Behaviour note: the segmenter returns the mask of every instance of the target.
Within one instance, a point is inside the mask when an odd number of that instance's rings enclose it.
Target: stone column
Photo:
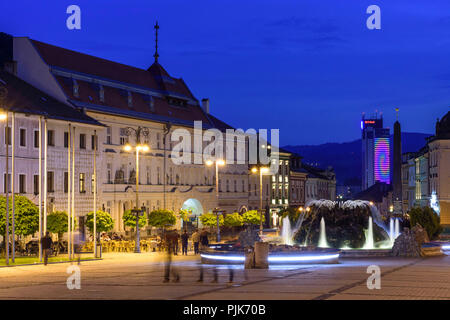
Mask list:
[[[264,269],[268,269],[269,264],[268,264],[269,244],[266,242],[255,242],[255,268]]]

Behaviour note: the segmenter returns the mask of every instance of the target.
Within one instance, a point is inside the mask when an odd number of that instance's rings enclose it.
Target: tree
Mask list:
[[[216,214],[210,213],[203,213],[199,218],[202,225],[212,227],[210,228],[217,226],[217,218]],[[223,226],[224,222],[224,220],[223,215],[219,215],[219,226]]]
[[[15,234],[23,236],[31,235],[38,231],[39,227],[39,211],[37,206],[27,198],[24,196],[15,195]],[[5,235],[6,233],[6,197],[0,195],[0,234]],[[9,233],[12,229],[12,197],[10,197],[9,202],[9,224],[10,228]]]
[[[409,213],[410,217],[410,224],[412,228],[417,224],[421,225],[427,232],[430,239],[434,239],[438,237],[438,236],[442,231],[442,227],[440,224],[440,217],[432,208],[428,207],[416,207],[411,209]]]
[[[130,210],[126,210],[124,213],[122,218],[125,226],[133,228],[136,228],[136,214]],[[147,223],[147,218],[145,214],[139,216],[139,228],[143,228]]]
[[[148,224],[151,226],[159,228],[163,228],[174,225],[176,222],[176,217],[173,211],[164,209],[157,209],[159,210],[154,210],[149,213],[148,218]]]
[[[178,214],[180,218],[181,219],[186,222],[189,221],[189,217],[190,218],[192,214],[192,210],[180,209],[179,213]]]
[[[242,216],[244,224],[250,224],[259,225],[260,223],[260,213],[257,212],[257,210],[252,210],[245,212]],[[262,215],[263,222],[265,221],[265,217],[266,216]]]
[[[114,221],[111,216],[108,212],[101,211],[99,210],[96,215],[96,229],[97,233],[104,232],[108,232],[112,230],[114,226]],[[86,217],[86,225],[90,232],[93,233],[94,221],[94,212],[89,212]]]
[[[61,239],[63,234],[68,231],[68,216],[66,212],[64,211],[56,211],[52,213],[50,213],[47,217],[47,230],[52,233],[58,235],[58,241]]]
[[[234,213],[226,215],[226,216],[224,220],[224,225],[228,227],[239,227],[243,225],[243,218],[238,212],[234,212]]]

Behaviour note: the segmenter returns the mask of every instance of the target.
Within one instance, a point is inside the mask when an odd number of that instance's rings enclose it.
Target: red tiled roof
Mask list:
[[[31,40],[45,62],[51,66],[98,77],[123,83],[147,88],[167,95],[171,93],[177,96],[184,96],[188,99],[197,101],[182,79],[172,78],[159,63],[153,63],[148,70],[141,69],[81,53],[37,41]],[[103,86],[104,90],[105,101],[101,102],[99,98],[99,92],[88,82],[77,80],[79,88],[79,97],[73,96],[72,80],[61,76],[55,76],[68,98],[85,103],[110,107],[113,112],[115,107],[121,110],[143,112],[188,121],[202,121],[211,125],[211,123],[199,105],[172,106],[168,101],[168,97],[154,97],[154,112],[150,110],[149,104],[140,93],[132,92],[133,108],[128,107],[127,96],[123,94],[121,89]]]

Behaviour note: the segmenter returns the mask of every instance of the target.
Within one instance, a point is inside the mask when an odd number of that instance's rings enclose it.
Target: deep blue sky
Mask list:
[[[0,30],[16,36],[27,36],[45,42],[146,69],[153,62],[154,44],[153,23],[158,19],[160,26],[160,62],[172,76],[183,78],[198,99],[208,96],[211,100],[211,112],[233,126],[245,128],[280,128],[281,144],[311,144],[348,141],[359,138],[361,112],[383,111],[386,126],[392,127],[395,116],[394,108],[399,107],[403,131],[433,133],[436,118],[442,117],[450,108],[450,1],[446,0],[375,0],[261,0],[255,1],[233,0],[60,0],[31,1],[17,0],[0,2]],[[72,4],[80,5],[82,12],[82,31],[69,31],[66,27],[66,7]],[[366,7],[374,3],[381,7],[381,30],[367,30],[366,25]]]

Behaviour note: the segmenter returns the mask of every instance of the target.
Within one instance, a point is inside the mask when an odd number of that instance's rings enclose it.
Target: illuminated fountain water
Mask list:
[[[294,241],[293,240],[293,235],[289,218],[287,215],[282,221],[282,230],[281,235],[282,239],[282,243],[286,245],[293,245]]]
[[[327,242],[326,235],[325,221],[323,217],[322,216],[320,223],[320,230],[318,247],[323,248],[327,248],[329,247]]]
[[[305,218],[306,227],[299,229],[301,233],[294,233],[294,237],[300,242],[311,242],[314,238],[319,247],[331,247],[345,249],[362,249],[366,250],[383,249],[390,249],[396,236],[395,224],[396,220],[391,221],[392,227],[386,225],[381,214],[373,203],[363,200],[350,200],[343,202],[339,202],[327,200],[313,200],[306,204],[311,209],[311,214]],[[359,228],[364,235],[360,237],[354,232],[355,228]],[[364,216],[367,224],[362,225],[358,225]],[[345,225],[349,226],[348,230]],[[327,223],[325,226],[325,219]]]
[[[399,219],[397,219],[399,218],[395,219],[395,230],[394,239],[395,239],[399,236],[400,232]]]
[[[364,246],[363,249],[373,249],[375,248],[374,244],[373,231],[373,221],[372,217],[369,217],[369,221],[368,228],[369,229],[365,230],[366,241]]]
[[[395,232],[394,229],[394,219],[392,218],[390,218],[390,226],[389,231],[390,241],[393,245],[395,239],[394,232]]]

